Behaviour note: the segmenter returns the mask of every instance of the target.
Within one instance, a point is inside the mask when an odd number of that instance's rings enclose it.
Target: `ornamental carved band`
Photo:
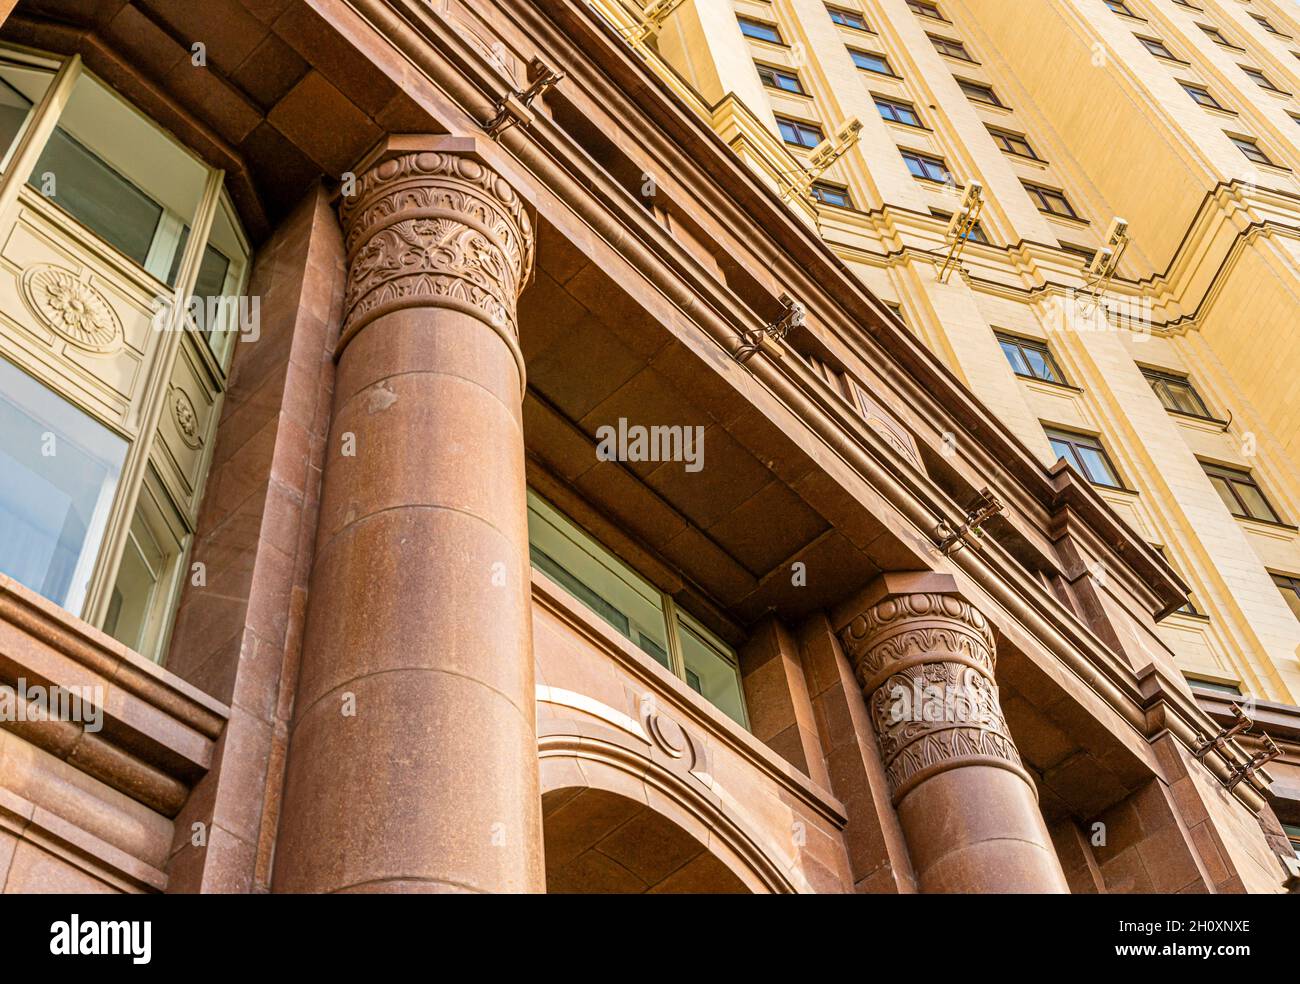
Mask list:
[[[990,625],[977,609],[951,595],[919,593],[889,597],[856,617],[842,630],[841,638],[867,701],[894,803],[926,779],[949,768],[979,764],[1006,767],[1028,780],[1002,714],[994,675],[995,643]]]
[[[376,164],[358,179],[354,195],[345,198],[340,209],[349,269],[345,301],[344,340],[352,337],[367,323],[387,313],[409,307],[447,307],[481,318],[510,340],[517,339],[516,302],[532,263],[535,237],[523,202],[505,180],[476,160],[455,154],[428,151],[405,154]]]

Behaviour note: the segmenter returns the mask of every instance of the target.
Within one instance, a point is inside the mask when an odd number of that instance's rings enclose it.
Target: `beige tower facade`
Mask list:
[[[1300,559],[1298,458],[1300,454],[1300,181],[1300,23],[1288,4],[1231,0],[1044,0],[1030,4],[996,0],[849,0],[831,5],[818,0],[694,0],[675,7],[640,46],[672,84],[694,88],[720,134],[802,211],[841,258],[1045,463],[1071,459],[1143,538],[1160,549],[1191,588],[1191,605],[1163,619],[1159,630],[1189,678],[1211,689],[1291,706],[1300,700]],[[1127,223],[1127,243],[1110,275],[1088,271],[1118,217]],[[949,227],[976,182],[983,195],[977,226],[963,234]],[[1105,571],[1088,571],[1107,605]]]

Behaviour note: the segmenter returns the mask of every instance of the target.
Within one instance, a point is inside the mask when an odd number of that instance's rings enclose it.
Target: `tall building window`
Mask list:
[[[1135,16],[1123,0],[1104,0],[1106,6],[1114,12],[1126,16],[1131,17]]]
[[[1122,488],[1115,469],[1099,439],[1095,436],[1048,428],[1044,428],[1053,451],[1071,465],[1091,483],[1112,488]]]
[[[958,77],[956,80],[960,88],[969,99],[996,107],[1003,107],[1004,105],[999,99],[992,88],[985,84],[964,79]]]
[[[1254,138],[1228,134],[1230,140],[1248,159],[1256,163],[1272,166],[1276,166],[1269,156],[1258,144]]]
[[[1182,87],[1195,102],[1204,107],[1219,110],[1225,109],[1213,96],[1206,87],[1192,83],[1180,82]]]
[[[1023,185],[1038,209],[1043,212],[1056,216],[1075,219],[1079,217],[1062,191],[1025,181]]]
[[[819,181],[812,184],[811,189],[812,197],[821,203],[847,208],[852,208],[853,204],[848,188],[826,182]]]
[[[1300,620],[1300,575],[1269,572],[1272,578],[1296,618]]]
[[[1285,34],[1277,29],[1265,16],[1255,13],[1250,13],[1250,16],[1268,33],[1284,38],[1289,38],[1290,36]]]
[[[930,34],[928,36],[934,47],[940,54],[968,62],[974,61],[965,48],[963,42]]]
[[[1294,852],[1299,859],[1300,857],[1300,825],[1283,823],[1281,825],[1288,838]]]
[[[235,304],[245,282],[251,252],[218,173],[82,68],[30,52],[0,50],[0,140],[5,176],[18,195],[0,238],[11,241],[27,230],[28,265],[17,285],[23,299],[0,318],[0,571],[152,659],[160,658],[168,635],[189,541],[197,520],[204,471],[236,332],[245,326],[246,308]],[[23,149],[23,171],[15,168],[16,141],[26,131],[48,134],[43,143]],[[36,352],[15,340],[33,330],[56,341]],[[132,407],[163,406],[147,427]]]
[[[1283,92],[1261,70],[1248,66],[1239,66],[1243,72],[1249,77],[1260,87],[1266,90],[1279,93]]]
[[[824,138],[821,129],[815,124],[778,116],[776,118],[780,133],[785,143],[810,149],[816,147]]]
[[[528,493],[528,528],[531,563],[618,632],[742,726],[748,727],[736,655],[734,651],[674,602],[531,489]]]
[[[831,20],[838,25],[868,32],[870,29],[862,14],[848,9],[828,5],[827,9]]]
[[[1179,61],[1167,47],[1164,42],[1158,39],[1139,35],[1135,35],[1142,45],[1154,56],[1165,59]]]
[[[875,95],[874,101],[879,113],[883,119],[912,127],[922,127],[921,121],[912,104],[903,101]]]
[[[779,28],[774,24],[743,17],[738,17],[738,22],[742,33],[745,37],[777,44],[783,43]]]
[[[981,225],[978,221],[964,236],[965,241],[987,244],[989,241]],[[952,213],[934,208],[930,208],[931,214],[949,224],[952,219]]]
[[[907,167],[913,176],[919,179],[943,183],[952,183],[952,178],[943,159],[924,153],[908,150],[899,150]]]
[[[1022,377],[1060,384],[1065,384],[1065,378],[1055,361],[1046,342],[995,332],[995,336],[1015,374]]]
[[[1249,471],[1201,461],[1203,469],[1230,512],[1237,517],[1276,523],[1281,522]]]
[[[1189,378],[1142,367],[1141,371],[1164,407],[1168,410],[1205,419],[1213,419],[1202,399],[1190,382]]]
[[[1024,135],[989,125],[987,128],[995,143],[1000,149],[1007,153],[1035,160],[1039,160],[1038,156]]]
[[[938,20],[945,20],[937,4],[926,0],[907,0],[908,7],[917,15],[927,17]]]
[[[856,67],[878,74],[894,77],[896,74],[884,55],[850,48],[849,52]]]
[[[1240,686],[1234,683],[1226,683],[1198,678],[1184,674],[1191,688],[1216,693],[1240,697],[1242,693]]]
[[[1238,50],[1242,50],[1228,39],[1219,28],[1212,26],[1201,24],[1197,26],[1215,43],[1221,46]]]
[[[806,93],[802,86],[798,76],[794,71],[760,63],[756,63],[758,74],[763,84],[767,87],[802,95]]]

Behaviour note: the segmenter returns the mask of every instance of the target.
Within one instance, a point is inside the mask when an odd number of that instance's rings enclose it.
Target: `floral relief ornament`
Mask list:
[[[51,264],[38,264],[28,269],[21,278],[21,291],[26,304],[40,323],[74,346],[88,352],[106,354],[117,350],[123,345],[123,329],[116,312],[101,293],[70,270]]]
[[[173,388],[171,398],[172,409],[175,421],[183,441],[192,449],[196,449],[202,444],[198,431],[198,420],[194,405],[184,390]]]

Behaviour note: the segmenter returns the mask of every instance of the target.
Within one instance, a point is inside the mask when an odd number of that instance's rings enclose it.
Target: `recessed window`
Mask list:
[[[1225,36],[1221,30],[1216,27],[1200,24],[1198,26],[1213,42],[1223,47],[1234,48],[1239,47],[1234,44]]]
[[[797,75],[794,71],[760,63],[756,63],[757,70],[761,81],[767,87],[801,95],[806,94]]]
[[[1223,107],[1204,86],[1186,82],[1180,82],[1181,86],[1195,102],[1204,107],[1224,111]]]
[[[1290,36],[1285,34],[1280,31],[1265,17],[1256,13],[1250,13],[1250,16],[1268,33],[1284,38],[1289,38]]]
[[[1099,439],[1095,436],[1060,430],[1044,428],[1053,451],[1071,465],[1091,483],[1112,488],[1122,488],[1115,469]]]
[[[912,127],[922,127],[921,121],[912,104],[899,100],[876,96],[874,102],[882,118],[886,120]]]
[[[1226,506],[1235,517],[1280,523],[1277,515],[1248,471],[1205,462],[1201,462],[1204,470]]]
[[[747,726],[736,653],[694,618],[677,607],[672,598],[654,586],[542,498],[528,490],[528,528],[531,563],[618,632],[742,726]]]
[[[963,93],[971,100],[996,107],[1003,107],[1004,105],[998,98],[991,87],[984,84],[958,78],[956,80]]]
[[[908,150],[899,150],[908,169],[914,177],[924,180],[943,183],[952,183],[952,178],[942,158],[920,152]]]
[[[1253,80],[1260,87],[1269,91],[1281,93],[1283,90],[1279,89],[1261,70],[1247,66],[1239,66],[1245,74]]]
[[[1293,850],[1297,857],[1300,858],[1300,825],[1283,823],[1281,825],[1289,840]]]
[[[775,24],[756,20],[744,17],[738,17],[738,22],[742,33],[745,37],[777,44],[783,43],[779,30]]]
[[[1202,399],[1190,382],[1188,378],[1143,367],[1141,371],[1164,407],[1168,410],[1205,419],[1213,419]]]
[[[960,41],[930,34],[928,36],[937,52],[946,56],[970,62],[974,61],[965,48],[964,44]]]
[[[1065,380],[1050,351],[1048,345],[1044,342],[996,332],[995,336],[1015,374],[1022,377],[1060,384],[1064,384]]]
[[[824,138],[822,131],[817,125],[784,117],[776,116],[778,127],[783,140],[788,144],[811,149],[821,143]]]
[[[1024,135],[992,126],[988,126],[987,128],[997,146],[1006,153],[1035,160],[1040,160]]]
[[[814,182],[811,188],[811,193],[814,199],[822,203],[852,209],[853,205],[849,191],[846,187],[825,182]]]
[[[1295,616],[1300,620],[1300,575],[1270,572],[1272,579]]]
[[[1174,3],[1192,10],[1199,11],[1203,11],[1203,8],[1197,6],[1191,3],[1190,0],[1173,0]]]
[[[871,30],[861,13],[843,8],[828,5],[827,9],[831,20],[838,25],[864,31]]]
[[[907,5],[915,14],[926,17],[938,20],[945,20],[937,4],[926,0],[907,0]]]
[[[1090,265],[1096,256],[1096,250],[1094,249],[1063,241],[1058,241],[1059,248],[1077,256],[1084,261],[1085,264]]]
[[[1263,165],[1276,166],[1263,149],[1259,147],[1255,139],[1246,137],[1229,134],[1229,139],[1249,160]]]
[[[1079,217],[1062,191],[1028,182],[1022,182],[1027,192],[1040,211],[1056,216],[1074,219]]]
[[[1130,17],[1135,16],[1123,0],[1104,0],[1106,6],[1114,12],[1118,14]]]
[[[1161,40],[1139,35],[1135,35],[1142,45],[1153,55],[1160,58],[1171,60],[1178,60]]]
[[[1201,613],[1192,599],[1189,594],[1186,602],[1176,610],[1181,614],[1194,615],[1200,615]],[[1153,549],[1164,559],[1166,563],[1173,567],[1163,546],[1152,544]],[[1178,572],[1181,579],[1186,580],[1182,576],[1181,572]]]
[[[1186,678],[1190,686],[1195,689],[1232,696],[1242,697],[1242,692],[1238,684],[1226,683],[1187,676]]]
[[[861,69],[886,76],[896,76],[886,57],[880,54],[850,48],[848,49],[855,66]]]

